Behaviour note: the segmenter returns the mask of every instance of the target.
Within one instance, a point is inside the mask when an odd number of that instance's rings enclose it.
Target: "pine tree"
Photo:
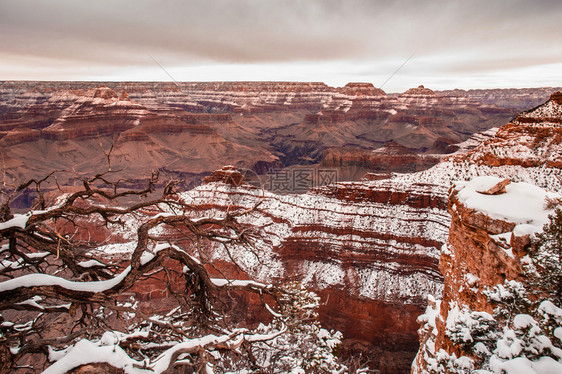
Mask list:
[[[541,233],[536,234],[532,241],[532,248],[530,252],[530,256],[533,261],[535,271],[529,271],[529,283],[533,292],[539,295],[543,298],[547,298],[557,305],[562,305],[562,208],[557,208],[553,214],[549,216],[549,222],[546,223]]]

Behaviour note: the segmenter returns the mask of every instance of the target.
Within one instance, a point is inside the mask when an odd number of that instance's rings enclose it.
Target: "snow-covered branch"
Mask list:
[[[258,229],[242,224],[240,218],[256,209],[260,201],[250,208],[230,211],[216,217],[202,216],[174,195],[173,184],[167,184],[161,197],[150,200],[141,198],[155,190],[156,176],[151,178],[146,189],[139,190],[121,189],[121,182],[111,182],[107,173],[83,181],[82,189],[60,195],[51,203],[40,187],[45,180],[31,181],[20,188],[34,187],[39,196],[35,210],[13,215],[8,204],[4,204],[0,227],[0,352],[9,352],[8,361],[12,368],[33,361],[31,372],[63,373],[83,365],[106,365],[120,369],[127,373],[162,373],[177,365],[189,365],[196,371],[232,372],[242,370],[269,370],[273,364],[281,368],[305,368],[321,344],[324,354],[333,359],[331,345],[324,345],[326,335],[330,341],[339,341],[337,337],[323,332],[315,321],[316,296],[299,287],[285,287],[250,280],[235,260],[231,249],[251,245],[251,240],[260,233]],[[224,274],[214,263],[209,254],[214,245],[225,247],[238,272]],[[254,330],[245,325],[246,308],[259,308],[267,318]],[[108,245],[118,245],[128,239],[130,251],[116,256],[107,252]],[[130,205],[122,204],[122,198],[142,199]],[[248,302],[241,296],[248,293],[258,295]],[[249,248],[253,255],[260,257],[259,248]],[[283,354],[291,360],[271,360]]]

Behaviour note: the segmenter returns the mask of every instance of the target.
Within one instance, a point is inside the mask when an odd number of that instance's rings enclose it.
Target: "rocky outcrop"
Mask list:
[[[348,148],[331,148],[325,151],[321,164],[322,167],[351,167],[349,166],[361,167],[371,172],[376,172],[380,173],[389,172],[399,172],[403,173],[414,172],[427,169],[436,164],[442,159],[439,155],[420,155],[395,142],[390,142],[382,147],[371,151]]]
[[[501,323],[506,321],[494,321],[497,305],[489,298],[494,289],[501,289],[506,285],[516,285],[526,278],[524,264],[529,264],[530,233],[541,231],[551,210],[545,207],[545,197],[555,195],[528,183],[512,183],[495,177],[480,177],[468,182],[458,182],[452,190],[449,199],[449,211],[452,217],[447,244],[442,248],[439,268],[444,277],[444,289],[442,299],[431,299],[425,314],[420,317],[420,350],[413,365],[412,373],[424,373],[428,372],[443,373],[471,372],[485,364],[486,356],[477,345],[482,333],[494,333],[484,330],[477,333],[481,323]],[[495,341],[487,341],[495,348]],[[462,330],[465,337],[457,333]],[[499,335],[492,339],[500,340]],[[485,194],[481,192],[494,192]]]
[[[130,101],[130,99],[126,91],[122,91],[122,92],[119,97],[118,100],[121,101]]]
[[[111,89],[107,87],[102,85],[95,90],[93,97],[94,99],[98,98],[107,100],[116,99],[119,97],[116,92]]]
[[[502,107],[516,108],[520,110],[525,110],[541,104],[545,102],[553,92],[562,90],[561,86],[557,88],[549,87],[533,89],[526,88],[518,89],[513,88],[507,89],[480,89],[462,90],[458,89],[438,92],[440,95],[457,97],[462,96],[470,98],[484,104]]]
[[[228,165],[219,170],[214,171],[208,176],[204,178],[204,183],[221,182],[233,186],[239,186],[246,183],[244,176],[232,165]]]
[[[433,372],[437,373],[470,372],[478,368],[491,368],[489,360],[495,360],[494,372],[498,372],[512,356],[496,351],[496,341],[503,341],[502,334],[514,326],[510,318],[498,317],[498,309],[513,307],[514,300],[502,303],[500,296],[490,296],[493,291],[509,295],[505,287],[519,287],[525,281],[524,264],[529,264],[528,254],[531,233],[541,230],[548,214],[552,212],[545,202],[545,197],[550,195],[538,186],[551,191],[559,191],[561,187],[562,167],[558,161],[562,139],[559,134],[561,114],[558,94],[554,94],[546,103],[532,110],[521,113],[510,123],[502,127],[479,146],[465,154],[457,154],[432,169],[434,173],[439,169],[457,169],[452,180],[467,180],[481,175],[470,182],[456,182],[449,197],[449,212],[452,218],[447,245],[442,248],[439,268],[444,276],[444,290],[442,299],[430,299],[427,311],[420,318],[420,348],[413,367],[415,373]],[[497,335],[488,338],[477,329]]]
[[[560,105],[562,105],[562,93],[561,91],[557,91],[550,96],[550,100],[555,102]]]
[[[428,88],[426,88],[422,85],[419,86],[415,88],[411,88],[406,91],[401,95],[402,97],[413,96],[435,96],[435,92],[432,90]]]
[[[458,159],[464,159],[469,162],[487,166],[518,165],[525,167],[547,167],[562,168],[562,106],[560,102],[560,93],[554,93],[546,103],[538,107],[520,114],[508,124],[500,128],[493,138],[489,139],[480,147],[470,152],[466,156],[461,155],[454,158]]]
[[[386,95],[385,91],[379,88],[375,88],[372,83],[357,83],[353,82],[347,84],[339,90],[343,94],[355,96],[382,96]]]
[[[103,86],[97,88],[94,92],[92,98],[82,98],[64,110],[54,123],[41,131],[42,137],[52,140],[61,140],[83,138],[118,133],[129,129],[135,126],[141,117],[145,116],[149,113],[143,106],[127,101],[119,101],[118,96],[115,92],[107,87]]]
[[[125,91],[119,96],[111,89],[102,86],[96,89],[92,98],[82,98],[63,111],[54,123],[41,131],[42,138],[53,140],[63,140],[82,139],[107,135],[119,134],[135,128],[135,133],[142,132],[148,134],[155,133],[165,133],[172,134],[183,133],[209,135],[216,134],[216,131],[204,123],[216,122],[221,123],[227,122],[231,119],[228,114],[224,115],[219,114],[211,115],[189,114],[176,110],[168,110],[150,111],[145,107],[131,101]],[[121,138],[122,141],[126,140],[127,136]],[[138,137],[134,140],[139,141]]]
[[[5,146],[9,146],[22,143],[31,142],[35,141],[39,139],[41,135],[41,131],[37,129],[33,129],[25,128],[18,127],[10,131],[6,131],[3,135],[0,135],[0,144]]]

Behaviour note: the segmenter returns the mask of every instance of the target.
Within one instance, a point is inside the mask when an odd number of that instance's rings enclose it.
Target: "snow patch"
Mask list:
[[[487,195],[477,192],[488,189],[500,182],[502,178],[491,176],[479,176],[467,182],[456,182],[455,187],[458,191],[458,200],[468,208],[477,210],[487,215],[492,218],[512,222],[517,224],[514,230],[514,234],[518,236],[529,234],[540,231],[548,219],[548,215],[553,211],[545,208],[545,198],[561,197],[562,195],[554,193],[550,193],[539,187],[531,184],[522,182],[518,183],[511,183],[505,187],[506,193],[495,195]]]
[[[37,273],[25,275],[5,281],[0,283],[0,292],[8,291],[23,287],[25,288],[47,286],[59,286],[73,291],[94,292],[102,292],[112,288],[118,284],[127,276],[131,269],[130,265],[124,271],[114,278],[102,281],[84,282],[78,282],[66,280],[66,279],[50,275]]]

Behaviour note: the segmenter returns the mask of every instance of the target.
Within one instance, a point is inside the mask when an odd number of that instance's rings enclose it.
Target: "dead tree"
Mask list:
[[[80,188],[59,195],[49,204],[41,186],[47,179],[29,181],[17,189],[34,188],[38,196],[34,208],[24,213],[12,214],[9,198],[3,201],[0,222],[0,371],[62,373],[84,365],[101,363],[128,373],[162,373],[180,369],[186,372],[217,372],[244,369],[267,372],[276,371],[267,366],[267,357],[274,357],[282,342],[309,339],[308,352],[299,352],[286,368],[311,366],[313,361],[305,358],[321,348],[330,354],[338,337],[321,331],[314,319],[318,299],[298,286],[283,287],[247,280],[236,280],[210,276],[213,263],[201,253],[201,248],[215,242],[227,247],[233,244],[251,247],[252,238],[261,233],[240,223],[239,218],[259,207],[259,200],[251,209],[233,209],[218,217],[194,217],[192,207],[177,198],[173,182],[168,183],[158,197],[149,199],[145,197],[154,193],[157,174],[148,180],[146,188],[139,190],[122,188],[123,181],[111,181],[112,172],[108,172],[83,180]],[[230,319],[222,297],[226,292],[255,293],[272,315],[272,319],[253,330]],[[127,257],[110,255],[100,250],[100,243],[90,238],[95,224],[107,231],[128,230],[134,244]],[[166,305],[143,306],[134,290],[157,278],[167,291]],[[173,239],[163,240],[153,232],[159,229],[178,232]],[[325,368],[316,362],[314,371],[343,370],[342,365],[329,363]],[[138,197],[138,202],[124,206],[120,201]],[[286,334],[302,334],[291,340],[278,340]]]

